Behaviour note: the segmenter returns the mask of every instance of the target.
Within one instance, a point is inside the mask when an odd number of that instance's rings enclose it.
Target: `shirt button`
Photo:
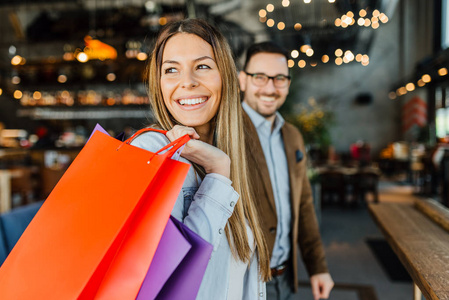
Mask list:
[[[276,233],[276,228],[275,227],[271,227],[269,230],[270,233],[272,234]]]
[[[233,200],[230,204],[231,207],[234,207],[235,203]]]
[[[261,297],[263,297],[263,292],[260,292],[259,295]]]
[[[219,232],[219,234],[222,234],[223,231],[220,227]]]

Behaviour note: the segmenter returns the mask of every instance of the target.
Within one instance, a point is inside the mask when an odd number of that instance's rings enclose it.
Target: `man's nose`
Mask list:
[[[270,78],[269,78],[267,83],[266,84],[263,88],[263,90],[267,93],[275,93],[277,89],[276,88],[274,84],[274,79]]]

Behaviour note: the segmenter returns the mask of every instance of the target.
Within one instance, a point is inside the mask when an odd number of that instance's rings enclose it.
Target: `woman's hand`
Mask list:
[[[226,153],[215,147],[199,140],[200,137],[194,128],[177,125],[175,125],[172,130],[168,131],[166,135],[169,140],[173,141],[187,134],[192,138],[185,146],[181,153],[181,156],[203,167],[207,173],[216,173],[230,178],[230,159]]]

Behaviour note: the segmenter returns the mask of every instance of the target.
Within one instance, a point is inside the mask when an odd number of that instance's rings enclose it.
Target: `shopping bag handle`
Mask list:
[[[163,154],[171,157],[177,150],[183,146],[190,140],[190,136],[187,134],[179,138],[168,144],[154,153],[153,154],[150,158],[150,160],[156,155],[166,150],[168,150]],[[152,131],[161,133],[165,135],[166,135],[167,131],[153,128],[144,128],[139,130],[121,144],[117,149],[118,151],[123,145],[124,144],[129,144],[138,136],[145,132]]]

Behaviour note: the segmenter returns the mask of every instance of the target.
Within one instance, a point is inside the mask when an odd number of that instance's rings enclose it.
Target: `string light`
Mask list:
[[[390,92],[389,94],[389,98],[392,100],[396,99],[397,97],[396,93],[394,92]]]
[[[406,90],[410,92],[414,90],[415,90],[415,85],[411,82],[409,83],[407,83],[406,87],[405,85]]]

